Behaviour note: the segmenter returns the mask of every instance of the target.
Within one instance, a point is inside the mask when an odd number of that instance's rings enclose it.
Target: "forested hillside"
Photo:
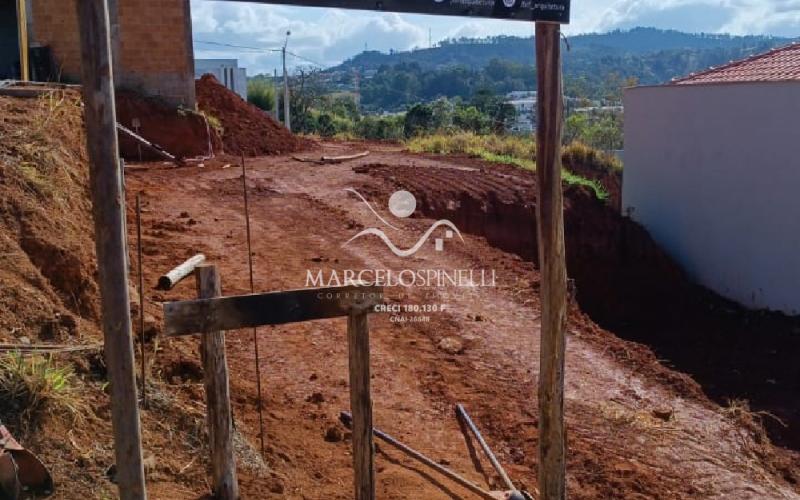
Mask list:
[[[441,96],[467,98],[480,89],[488,89],[498,93],[531,89],[535,83],[533,38],[506,37],[502,36],[483,39],[464,39],[443,41],[436,47],[405,52],[382,53],[374,51],[363,52],[329,71],[349,77],[355,70],[368,75],[362,82],[362,103],[366,108],[385,109],[399,108],[421,100],[431,100]],[[636,28],[629,31],[615,31],[603,34],[588,34],[568,37],[563,56],[565,88],[568,95],[596,100],[618,100],[620,87],[627,83],[657,84],[672,78],[767,50],[772,47],[790,43],[791,39],[761,36],[737,36],[710,34],[691,34],[647,28]]]

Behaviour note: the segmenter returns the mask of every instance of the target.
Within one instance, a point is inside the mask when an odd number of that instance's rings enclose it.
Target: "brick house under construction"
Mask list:
[[[119,34],[118,43],[114,44],[115,78],[117,85],[160,97],[173,104],[195,107],[194,76],[190,0],[108,0],[112,29]],[[81,64],[76,6],[76,0],[0,0],[0,78],[20,78],[21,46],[27,38],[31,79],[78,82]]]

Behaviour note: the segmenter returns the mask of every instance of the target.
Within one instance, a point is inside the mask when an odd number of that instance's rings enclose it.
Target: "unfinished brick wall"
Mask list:
[[[117,7],[120,39],[118,48],[119,60],[115,62],[117,86],[161,97],[170,103],[191,107],[195,105],[193,52],[191,38],[190,0],[109,0],[109,6],[113,19],[114,1]],[[80,61],[79,37],[74,0],[32,0],[32,40],[39,44],[51,46],[58,67],[64,80],[79,81]]]

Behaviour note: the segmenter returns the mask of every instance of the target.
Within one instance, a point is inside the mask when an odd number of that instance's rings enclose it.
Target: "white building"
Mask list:
[[[680,79],[665,85],[628,88],[624,91],[625,123],[625,161],[622,208],[648,229],[652,236],[697,282],[748,307],[778,310],[794,315],[800,314],[800,153],[800,45],[791,45]]]
[[[246,68],[238,68],[238,61],[235,59],[195,59],[195,78],[199,79],[205,74],[213,74],[217,80],[225,86],[236,93],[245,100],[247,99],[247,83]]]
[[[515,133],[530,133],[535,130],[536,118],[536,91],[513,91],[506,94],[506,101],[513,106],[516,112],[514,123],[511,125],[510,132]]]

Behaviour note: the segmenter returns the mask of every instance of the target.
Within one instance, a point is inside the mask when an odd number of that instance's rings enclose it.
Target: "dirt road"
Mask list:
[[[392,287],[386,292],[391,305],[437,309],[430,312],[371,315],[374,425],[479,483],[500,486],[488,463],[474,460],[453,414],[454,404],[463,403],[517,483],[530,490],[535,490],[537,433],[536,376],[538,369],[538,275],[533,265],[466,232],[443,240],[443,251],[437,251],[432,240],[412,257],[397,257],[373,234],[343,245],[363,228],[386,227],[359,197],[345,189],[357,189],[381,217],[397,228],[389,233],[396,246],[409,249],[435,221],[419,216],[399,220],[385,207],[399,180],[391,175],[368,175],[363,165],[376,164],[425,170],[471,168],[476,166],[409,155],[396,148],[374,146],[370,157],[340,165],[316,166],[281,157],[248,160],[256,290],[261,291],[307,287],[307,273],[370,269],[423,271],[465,269],[494,273],[494,286],[432,286]],[[710,403],[689,378],[661,366],[646,348],[622,341],[598,327],[573,305],[570,316],[567,359],[568,483],[570,498],[800,498],[790,454],[760,441],[744,412]],[[228,333],[228,350],[236,427],[246,439],[239,447],[244,498],[352,498],[352,475],[348,436],[337,422],[338,413],[349,408],[344,320],[335,320],[259,329],[267,452],[264,464],[259,461],[254,358],[250,331]],[[195,252],[202,252],[220,268],[224,294],[249,292],[240,168],[216,163],[202,167],[171,168],[133,165],[126,171],[127,193],[144,192],[145,282],[154,285],[159,274]],[[471,498],[469,493],[390,449],[378,446],[378,497],[384,499]],[[161,341],[154,370],[158,383],[174,386],[182,405],[202,410],[202,381],[198,374],[197,338]],[[185,465],[186,482],[179,484],[165,476],[151,481],[155,498],[195,498],[207,489],[190,478],[204,476],[202,458]],[[170,292],[147,291],[147,310],[158,316],[160,302],[194,296],[193,283],[186,282]],[[146,441],[168,462],[169,439],[186,439],[179,427],[167,439],[163,432],[145,432]],[[506,171],[491,181],[513,186],[527,181]],[[343,154],[361,146],[326,144],[325,153]],[[420,182],[411,189],[419,201],[433,195]]]

